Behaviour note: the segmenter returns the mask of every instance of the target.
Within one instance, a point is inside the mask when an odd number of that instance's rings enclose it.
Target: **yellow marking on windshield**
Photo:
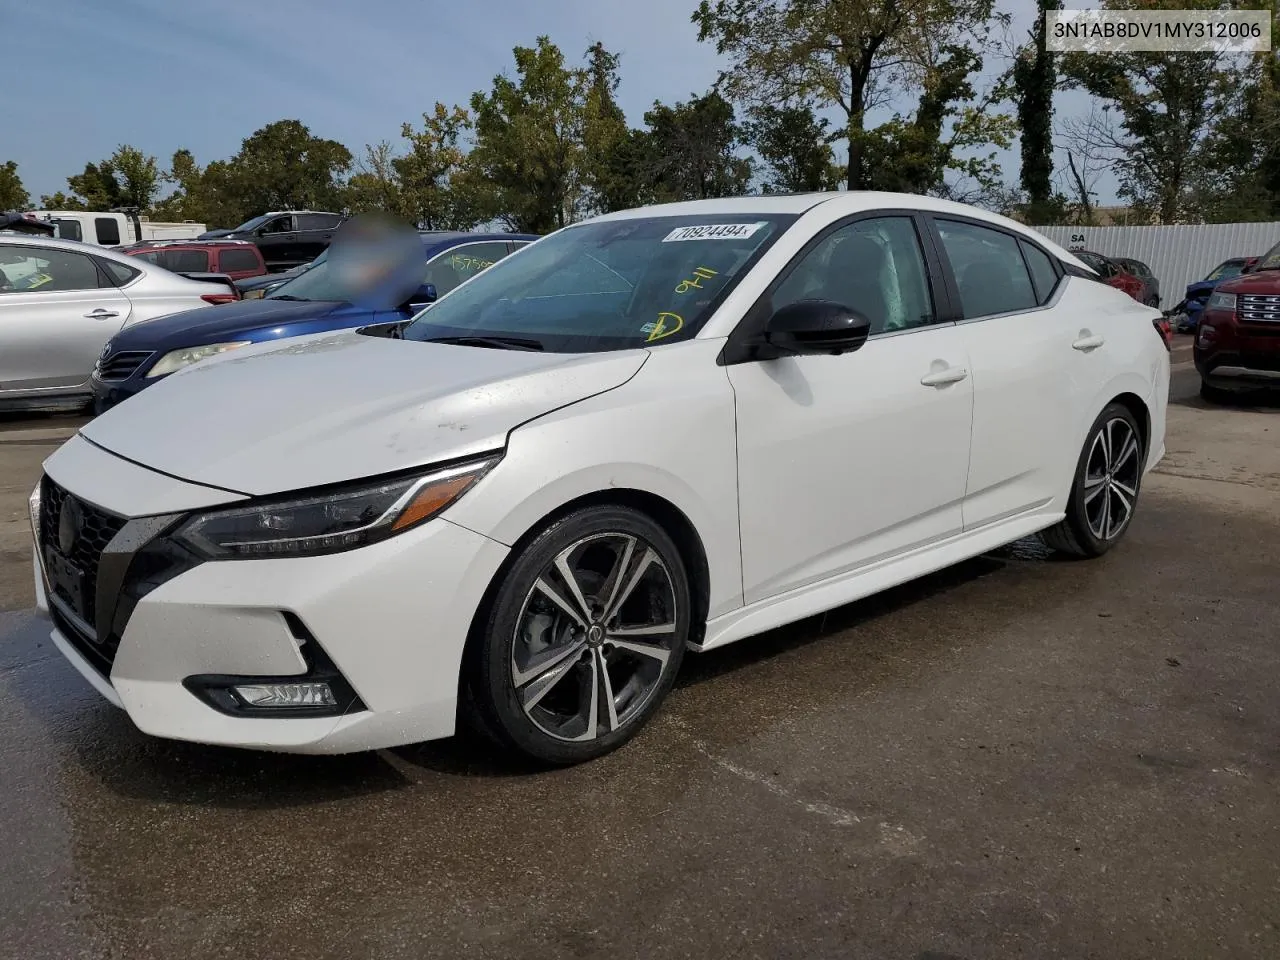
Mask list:
[[[680,315],[666,311],[659,313],[657,322],[646,338],[646,342],[651,342],[671,335],[683,328],[684,320]]]
[[[699,266],[692,271],[693,275],[693,279],[685,280],[681,281],[675,289],[675,294],[683,294],[692,289],[702,289],[702,285],[697,281],[711,279],[717,275],[717,271],[704,266]]]

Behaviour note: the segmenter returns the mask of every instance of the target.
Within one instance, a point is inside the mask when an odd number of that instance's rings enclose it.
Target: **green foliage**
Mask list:
[[[17,163],[11,160],[0,164],[0,211],[20,211],[27,208],[30,198],[17,171]]]
[[[496,75],[490,93],[474,93],[470,104],[475,117],[476,142],[467,162],[473,187],[480,179],[492,185],[494,207],[511,228],[531,232],[548,232],[572,222],[578,209],[584,177],[583,138],[589,82],[585,69],[566,67],[562,51],[543,35],[533,48],[515,47],[516,79]]]
[[[353,159],[349,150],[339,142],[314,136],[299,120],[280,120],[263,127],[244,140],[240,152],[229,162],[230,174],[245,208],[253,213],[277,209],[307,209],[334,210],[342,203],[342,176],[350,169]]]
[[[45,209],[64,209],[106,211],[116,207],[135,207],[143,211],[149,210],[160,187],[162,176],[155,157],[145,155],[138,149],[129,145],[120,145],[110,158],[97,163],[86,163],[82,173],[66,178],[71,196],[59,192],[41,201]],[[46,205],[62,201],[66,206]]]
[[[615,97],[619,84],[619,56],[606,51],[602,43],[597,43],[587,50],[587,86],[583,127],[583,182],[586,192],[586,206],[592,212],[610,212],[634,206],[644,194],[640,181],[638,144]]]
[[[423,114],[423,129],[417,132],[407,123],[402,126],[402,136],[409,144],[408,154],[389,161],[399,180],[401,192],[399,209],[389,208],[426,229],[468,229],[489,218],[487,210],[479,210],[466,187],[465,178],[458,183],[468,157],[461,144],[463,136],[473,127],[467,110],[456,106],[450,109],[437,101],[432,112]]]
[[[1037,21],[1031,32],[1030,42],[1019,51],[1013,68],[1012,79],[1015,88],[1018,123],[1021,129],[1020,147],[1021,162],[1020,184],[1026,196],[1026,215],[1030,223],[1041,224],[1051,222],[1049,218],[1060,215],[1060,205],[1055,204],[1052,184],[1053,168],[1053,142],[1052,137],[1053,97],[1057,82],[1057,71],[1053,53],[1046,49],[1046,14],[1063,9],[1063,0],[1037,0]]]
[[[817,117],[811,108],[805,106],[779,107],[766,105],[753,108],[745,132],[746,140],[765,164],[763,192],[810,192],[836,189],[841,178],[841,171],[835,166],[833,150],[827,141],[829,121]]]
[[[670,107],[657,102],[643,117],[649,129],[642,139],[641,178],[657,202],[666,202],[746,194],[752,177],[753,167],[751,160],[737,155],[736,150],[743,142],[742,132],[736,122],[732,105],[718,93],[713,92]]]

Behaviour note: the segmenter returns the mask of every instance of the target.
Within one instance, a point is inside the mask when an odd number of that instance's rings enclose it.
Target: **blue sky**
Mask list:
[[[574,59],[597,39],[622,56],[620,103],[635,124],[655,99],[670,103],[707,90],[722,66],[712,46],[698,43],[690,16],[697,0],[496,0],[467,4],[423,0],[163,0],[0,0],[0,23],[5,24],[7,74],[24,92],[3,99],[1,161],[13,159],[32,198],[66,188],[66,177],[129,142],[167,165],[174,149],[186,146],[202,164],[236,153],[243,138],[268,122],[297,117],[319,135],[338,139],[359,155],[365,143],[398,139],[401,122],[418,120],[435,102],[466,104],[473,90],[487,89],[496,73],[514,71],[510,51],[545,33]],[[1035,8],[1030,0],[1005,0],[1023,36]],[[1016,155],[1001,158],[1008,181],[1017,177]]]

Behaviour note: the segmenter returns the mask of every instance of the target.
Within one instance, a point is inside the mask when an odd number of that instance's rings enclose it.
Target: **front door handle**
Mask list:
[[[102,308],[98,308],[84,315],[86,318],[97,319],[101,320],[115,318],[119,316],[119,312],[108,311]]]
[[[1098,335],[1091,335],[1086,331],[1081,331],[1082,336],[1073,342],[1072,347],[1077,350],[1086,352],[1101,347],[1105,342],[1104,336]]]
[[[926,386],[940,387],[962,381],[968,377],[967,369],[960,367],[948,367],[941,370],[928,374],[921,378],[920,383]]]

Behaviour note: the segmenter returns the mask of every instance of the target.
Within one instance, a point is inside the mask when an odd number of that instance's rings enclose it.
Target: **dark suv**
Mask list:
[[[1218,284],[1209,297],[1200,320],[1194,348],[1195,363],[1201,378],[1201,395],[1210,400],[1220,400],[1230,393],[1259,388],[1280,389],[1280,246],[1279,242],[1259,259],[1250,272]]]
[[[313,260],[328,247],[337,228],[344,220],[343,214],[305,210],[270,212],[254,218],[230,230],[212,230],[201,235],[200,239],[241,239],[255,243],[261,252],[269,270],[284,270]]]

